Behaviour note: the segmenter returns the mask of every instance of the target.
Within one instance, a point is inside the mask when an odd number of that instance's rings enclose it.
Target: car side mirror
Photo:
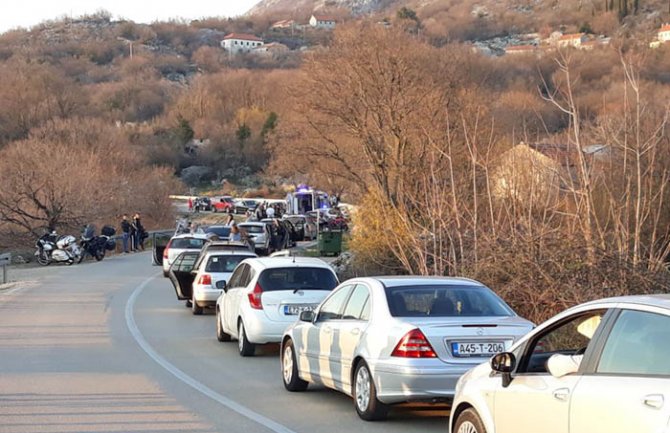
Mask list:
[[[516,367],[516,359],[513,353],[508,352],[504,352],[495,355],[491,358],[490,363],[491,369],[496,372],[502,373],[502,385],[504,388],[508,387],[512,380],[511,374]]]
[[[308,310],[306,310],[301,312],[299,316],[299,320],[303,322],[308,322],[310,323],[314,321],[315,315],[314,311]]]
[[[225,292],[227,292],[227,282],[224,280],[220,280],[216,282],[216,285],[217,289],[222,290]]]

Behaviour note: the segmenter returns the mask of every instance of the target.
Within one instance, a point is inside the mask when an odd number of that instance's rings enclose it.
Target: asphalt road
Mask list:
[[[276,432],[292,433],[361,432],[445,432],[447,423],[446,407],[404,405],[392,411],[388,421],[374,423],[361,421],[356,415],[351,399],[336,392],[313,386],[303,393],[287,393],[280,380],[278,347],[265,347],[255,358],[240,358],[235,343],[220,343],[215,339],[215,315],[195,316],[176,299],[171,283],[160,275],[160,268],[150,266],[149,252],[106,258],[103,262],[20,270],[9,275],[25,282],[11,289],[0,291],[0,433],[31,432],[114,432],[137,433],[160,432],[216,432],[235,433]]]

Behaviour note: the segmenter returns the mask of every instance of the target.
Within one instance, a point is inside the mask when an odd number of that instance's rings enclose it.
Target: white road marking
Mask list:
[[[125,313],[126,324],[131,334],[137,343],[149,357],[175,377],[199,392],[235,412],[259,424],[276,433],[296,433],[284,426],[220,394],[191,377],[165,359],[152,348],[143,336],[136,323],[133,312],[136,300],[150,281],[160,274],[156,274],[146,280],[136,287],[126,304]]]

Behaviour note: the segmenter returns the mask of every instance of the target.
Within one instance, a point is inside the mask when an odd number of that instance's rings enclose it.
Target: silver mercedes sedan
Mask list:
[[[520,317],[496,294],[479,282],[462,278],[432,277],[373,277],[352,279],[341,284],[313,311],[303,311],[298,322],[287,329],[282,340],[281,355],[281,370],[285,388],[290,391],[303,391],[311,383],[318,383],[353,396],[356,412],[365,421],[385,418],[391,404],[413,401],[439,402],[453,399],[457,379],[467,371],[493,355],[508,350],[514,342],[533,328],[532,323]]]

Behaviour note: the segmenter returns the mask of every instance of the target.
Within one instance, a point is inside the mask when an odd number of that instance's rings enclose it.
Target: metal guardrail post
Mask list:
[[[2,284],[6,284],[7,282],[7,266],[12,263],[11,262],[11,253],[0,254],[0,267],[2,267]]]

